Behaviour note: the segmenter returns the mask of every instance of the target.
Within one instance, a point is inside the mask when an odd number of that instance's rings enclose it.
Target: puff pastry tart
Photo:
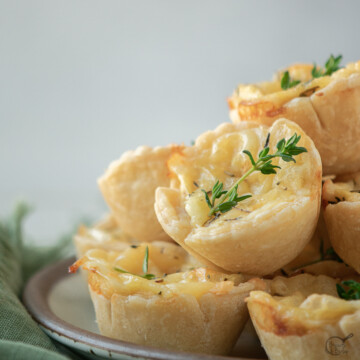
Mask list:
[[[142,146],[133,151],[128,151],[123,154],[120,159],[111,163],[104,175],[98,181],[99,187],[119,226],[124,232],[141,241],[166,240],[171,240],[162,229],[157,220],[154,210],[154,197],[155,189],[159,186],[169,186],[170,180],[167,165],[167,161],[172,154],[182,151],[183,146],[172,145],[165,147],[159,147],[151,148],[146,146]]]
[[[331,243],[337,253],[347,264],[352,266],[360,274],[360,172],[336,178],[335,182],[328,180],[324,183],[323,190],[323,199],[325,203],[324,215]]]
[[[193,147],[185,149],[182,153],[173,155],[168,162],[170,172],[177,177],[180,185],[176,187],[160,187],[156,190],[155,209],[158,218],[165,231],[186,250],[206,265],[232,272],[261,275],[270,274],[295,258],[310,240],[315,229],[319,215],[321,183],[321,162],[320,157],[312,141],[297,124],[285,119],[279,119],[270,127],[247,122],[221,124],[216,130],[207,132],[200,136]],[[217,179],[228,189],[251,167],[251,162],[242,150],[248,150],[253,154],[258,154],[263,148],[269,135],[269,143],[270,153],[274,153],[278,142],[283,138],[289,138],[295,133],[301,136],[300,145],[309,151],[296,156],[296,163],[284,161],[276,157],[273,163],[281,167],[276,174],[264,175],[259,172],[254,172],[242,182],[237,189],[238,195],[251,193],[252,197],[243,201],[226,213],[209,218],[209,208],[203,191],[210,193]]]
[[[212,354],[226,354],[231,351],[249,316],[244,299],[256,286],[249,282],[244,283],[242,274],[228,275],[204,268],[193,268],[197,265],[188,258],[185,251],[175,244],[163,242],[162,245],[154,243],[143,244],[136,248],[131,247],[125,252],[107,252],[103,250],[91,250],[72,267],[73,272],[79,266],[89,271],[88,281],[92,300],[95,308],[97,321],[101,334],[112,338],[161,348]],[[149,256],[148,271],[154,275],[150,280],[135,274],[142,274],[141,265],[146,245],[148,246]]]
[[[284,279],[274,279],[278,283],[272,285],[271,294],[261,291],[255,291],[251,292],[247,302],[251,318],[262,344],[271,360],[293,360],[303,359],[312,360],[337,358],[355,360],[360,358],[360,300],[347,301],[337,297],[336,290],[336,281],[325,276],[313,277],[309,275],[300,275],[294,278]]]
[[[285,117],[299,124],[313,140],[322,158],[324,174],[340,174],[358,171],[360,167],[360,116],[360,62],[352,63],[330,75],[312,79],[311,70],[314,65],[293,65],[286,69],[289,73],[291,78],[302,81],[299,85],[285,90],[281,88],[281,77],[284,71],[278,73],[272,82],[266,82],[250,85],[239,85],[228,101],[230,109],[230,118],[235,122],[247,120],[255,121],[269,126],[278,118]]]
[[[124,250],[131,245],[138,244],[139,242],[123,232],[120,228],[112,215],[108,215],[107,217],[100,221],[92,227],[86,227],[85,225],[81,225],[74,237],[74,242],[78,259],[81,257],[89,250],[94,249],[114,250],[119,251]]]

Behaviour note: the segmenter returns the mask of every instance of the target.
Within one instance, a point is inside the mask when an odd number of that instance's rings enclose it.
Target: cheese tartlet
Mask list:
[[[178,178],[179,187],[161,187],[156,190],[155,209],[159,221],[167,233],[186,250],[206,265],[232,272],[238,272],[260,275],[270,274],[295,258],[310,240],[316,227],[319,214],[322,170],[320,157],[312,141],[297,124],[281,118],[269,128],[255,123],[245,122],[234,124],[228,123],[220,125],[216,130],[206,132],[197,139],[195,145],[172,156],[168,162],[169,170]],[[275,175],[265,175],[255,171],[238,186],[238,195],[251,193],[252,197],[241,202],[231,210],[217,217],[209,218],[209,208],[202,190],[210,192],[217,179],[224,184],[224,189],[229,189],[252,165],[243,150],[248,150],[256,157],[269,138],[270,153],[274,153],[278,142],[283,138],[289,139],[295,133],[302,136],[299,145],[306,148],[308,152],[298,155],[295,164],[274,158],[273,163],[281,167]]]
[[[230,275],[203,268],[193,268],[194,264],[186,258],[170,252],[177,248],[184,253],[186,252],[178,246],[170,243],[162,243],[168,246],[167,251],[163,251],[154,243],[144,243],[135,249],[130,247],[127,252],[107,252],[103,250],[91,250],[70,269],[74,271],[80,266],[89,272],[88,280],[91,296],[95,309],[97,321],[101,334],[112,338],[161,348],[212,354],[226,354],[230,352],[249,317],[244,299],[256,286],[249,282],[243,283],[244,277],[238,274]],[[149,250],[148,270],[156,277],[150,280],[132,274],[142,274],[141,266],[146,246]],[[119,269],[128,271],[132,273],[119,272]]]
[[[99,187],[119,226],[124,232],[141,241],[167,240],[171,240],[163,230],[161,226],[158,222],[154,210],[154,197],[155,189],[159,186],[169,186],[171,181],[167,166],[167,161],[172,154],[182,151],[183,146],[175,145],[170,145],[165,147],[158,147],[152,148],[145,146],[141,146],[134,151],[127,151],[121,156],[119,160],[112,162],[106,172],[98,181]]]
[[[336,356],[340,359],[360,359],[360,300],[348,301],[338,298],[336,291],[336,281],[325,276],[313,277],[309,280],[310,275],[300,275],[294,278],[284,279],[274,279],[281,284],[273,285],[271,293],[277,295],[272,295],[262,291],[255,291],[251,292],[247,302],[251,318],[262,344],[271,360],[291,360],[305,359],[309,360],[332,359]]]
[[[323,190],[323,199],[325,203],[324,215],[331,243],[337,253],[347,264],[352,266],[360,274],[360,172],[349,175],[345,175],[336,179],[336,181],[328,180],[324,183]]]
[[[312,79],[311,70],[314,65],[304,64],[293,65],[287,68],[292,79],[301,80],[300,84],[286,90],[281,90],[281,78],[284,71],[279,72],[272,82],[266,82],[250,85],[239,85],[229,99],[230,117],[234,122],[245,121],[255,121],[269,126],[278,118],[285,117],[299,124],[303,129],[313,140],[322,158],[324,174],[340,174],[358,171],[360,167],[360,116],[360,60],[338,70],[331,75]]]
[[[112,215],[108,215],[108,216],[91,227],[81,225],[74,237],[74,242],[76,250],[77,258],[84,256],[87,251],[91,249],[99,249],[120,251],[126,249],[131,245],[135,245],[139,243],[137,240],[124,233],[120,228]]]

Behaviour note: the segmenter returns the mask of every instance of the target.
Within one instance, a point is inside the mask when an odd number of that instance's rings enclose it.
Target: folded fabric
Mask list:
[[[69,254],[71,250],[71,236],[65,236],[52,247],[37,247],[24,244],[22,233],[22,224],[24,219],[29,212],[29,207],[24,204],[19,204],[10,218],[0,220],[0,359],[21,360],[33,359],[60,360],[83,358],[64,348],[61,349],[44,333],[28,313],[19,299],[26,280],[38,270],[44,266]]]

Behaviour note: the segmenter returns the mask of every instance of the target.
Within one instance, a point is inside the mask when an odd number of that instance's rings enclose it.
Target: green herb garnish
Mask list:
[[[340,69],[340,63],[342,59],[342,55],[335,57],[331,55],[325,64],[325,68],[317,67],[317,66],[315,62],[311,73],[313,77],[314,78],[318,78],[324,76],[330,75]]]
[[[238,202],[242,201],[252,196],[251,194],[244,195],[239,197],[237,193],[238,183],[228,191],[223,190],[223,183],[219,183],[218,179],[213,187],[211,201],[207,192],[203,189],[200,190],[205,194],[205,198],[208,205],[210,209],[209,216],[211,216],[219,212],[224,213],[231,210],[235,206],[236,206]],[[215,204],[216,199],[220,199],[222,195],[226,196],[221,203]],[[227,197],[228,201],[224,202]]]
[[[124,270],[117,267],[114,267],[114,271],[115,270],[121,273],[125,273],[141,277],[148,280],[151,280],[157,277],[153,274],[148,274],[148,267],[149,251],[148,246],[146,246],[145,253],[143,261],[142,269],[144,274],[142,275],[134,274],[130,272]]]
[[[335,251],[333,247],[329,247],[326,251],[323,260],[331,260],[336,261],[340,263],[343,263],[343,261]]]
[[[319,250],[320,254],[320,258],[310,262],[301,265],[295,268],[291,269],[293,273],[294,272],[308,266],[313,265],[319,263],[323,261],[336,261],[340,263],[343,263],[343,261],[335,251],[332,246],[330,247],[325,250],[324,247],[324,242],[322,238],[321,238],[320,242],[320,246]]]
[[[293,80],[290,78],[289,71],[285,71],[282,77],[281,82],[281,88],[284,90],[286,90],[293,87],[297,85],[302,81],[298,80]]]
[[[341,282],[341,286],[340,284],[336,284],[337,291],[340,298],[347,300],[360,300],[360,283],[353,280],[347,280]],[[347,291],[342,285],[345,285],[348,289]]]
[[[321,77],[330,75],[340,69],[340,63],[342,59],[342,55],[335,57],[331,54],[329,58],[325,64],[325,68],[317,67],[315,62],[311,72],[313,79]],[[300,83],[300,80],[295,80],[290,77],[289,71],[285,71],[281,79],[281,88],[284,90],[294,87]],[[307,96],[306,94],[302,96]]]
[[[259,171],[265,175],[272,174],[276,174],[276,168],[282,169],[281,167],[272,164],[272,159],[279,157],[286,162],[297,161],[292,157],[308,151],[303,147],[298,147],[296,146],[302,136],[295,134],[286,141],[284,138],[277,143],[277,151],[273,154],[269,154],[269,145],[268,147],[270,133],[268,136],[264,148],[259,153],[256,163],[250,151],[246,150],[243,151],[250,159],[252,166],[241,178],[237,180],[233,186],[227,191],[223,189],[223,183],[220,183],[218,179],[211,191],[211,200],[206,190],[202,189],[201,190],[205,195],[206,202],[210,209],[208,216],[220,216],[220,213],[225,213],[229,211],[240,202],[252,196],[251,194],[240,196],[238,196],[237,192],[239,184],[245,180],[250,175],[254,172]]]

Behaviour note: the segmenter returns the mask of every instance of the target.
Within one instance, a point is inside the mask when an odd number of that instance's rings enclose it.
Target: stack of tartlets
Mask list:
[[[70,269],[75,272],[80,266],[89,273],[87,279],[100,331],[103,335],[126,341],[168,349],[214,354],[227,354],[231,351],[249,316],[270,359],[328,359],[338,356],[342,359],[360,359],[360,192],[360,62],[339,69],[340,58],[331,57],[323,69],[312,65],[294,65],[276,74],[274,81],[251,85],[240,85],[229,100],[232,123],[226,123],[199,136],[193,146],[175,145],[153,148],[143,146],[134,151],[129,151],[111,165],[98,183],[111,212],[108,218],[92,228],[81,227],[75,239],[79,259]]]

